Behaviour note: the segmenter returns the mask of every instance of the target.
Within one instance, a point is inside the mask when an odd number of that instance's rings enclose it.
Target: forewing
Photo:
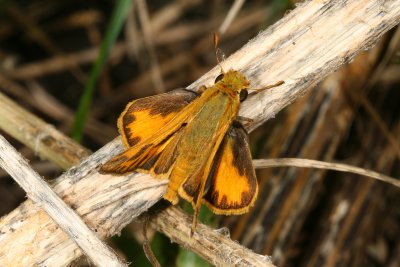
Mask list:
[[[129,148],[123,152],[109,160],[101,166],[100,171],[101,173],[122,174],[129,173],[134,171],[138,168],[149,162],[153,159],[158,157],[158,156],[170,141],[166,139],[166,141],[158,145],[154,145],[150,143],[142,146],[137,145]]]
[[[142,146],[137,145],[129,148],[127,150],[116,156],[101,166],[100,170],[102,173],[123,174],[135,171],[149,173],[153,174],[154,177],[159,178],[167,178],[171,167],[173,164],[176,154],[175,152],[177,144],[181,135],[181,128],[173,134],[168,136],[160,144],[154,144],[150,143]]]
[[[175,138],[181,127],[180,122],[185,116],[180,116],[175,123],[171,122],[177,115],[181,111],[198,95],[188,90],[180,89],[168,93],[140,99],[129,103],[118,119],[118,127],[124,143],[129,148],[102,165],[100,171],[104,173],[122,174],[132,172],[139,168],[142,170],[151,172],[153,166],[160,156],[162,152]],[[171,164],[171,162],[162,162],[163,171],[170,167],[165,164]]]
[[[155,177],[162,178],[167,178],[174,163],[177,155],[177,147],[179,143],[183,130],[183,126],[161,146],[158,150],[156,154],[155,154],[140,166],[138,167],[140,171],[144,171],[150,173]]]
[[[118,128],[125,146],[130,147],[134,146],[140,142],[149,138],[157,131],[169,122],[186,106],[197,97],[196,93],[183,89],[179,89],[167,93],[139,99],[129,103],[121,114],[118,120]]]
[[[247,134],[240,124],[234,123],[227,132],[214,159],[213,165],[207,181],[206,189],[207,191],[203,198],[203,203],[211,209],[214,213],[228,215],[245,213],[254,204],[258,191],[257,181],[248,143]]]

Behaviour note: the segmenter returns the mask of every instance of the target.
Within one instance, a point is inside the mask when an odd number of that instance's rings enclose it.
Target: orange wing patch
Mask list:
[[[137,100],[129,103],[118,119],[118,128],[121,134],[123,142],[128,149],[110,160],[101,166],[100,171],[106,173],[122,174],[132,172],[137,169],[144,172],[149,172],[160,178],[167,178],[159,174],[166,174],[172,164],[172,160],[165,160],[165,156],[162,158],[163,151],[167,148],[167,153],[171,152],[171,147],[170,143],[176,145],[175,137],[179,135],[179,125],[165,133],[165,138],[161,139],[159,137],[163,137],[163,131],[164,127],[175,118],[177,114],[193,100],[197,97],[197,93],[182,89],[178,89],[165,94],[158,95]],[[159,132],[159,136],[155,134]]]
[[[164,147],[164,144],[158,145],[147,144],[142,146],[136,146],[129,148],[125,151],[103,164],[100,169],[100,172],[105,173],[118,174],[122,174],[129,173],[135,171],[139,167],[149,162],[160,154]]]
[[[177,143],[181,135],[181,130],[177,130],[175,133],[168,137],[159,144],[154,145],[152,144],[141,144],[128,148],[127,150],[116,156],[101,166],[100,171],[104,173],[123,174],[135,171],[147,173],[151,173],[155,177],[161,179],[168,178],[170,170],[175,160],[176,155],[175,151]]]
[[[246,213],[254,203],[258,192],[257,180],[253,166],[246,132],[239,123],[234,123],[226,134],[214,159],[214,163],[207,181],[206,189],[207,191],[203,198],[203,203],[212,211],[217,214],[228,215],[234,215]]]
[[[197,97],[196,93],[183,89],[179,89],[167,93],[144,98],[133,101],[129,103],[121,114],[118,120],[118,128],[125,146],[131,147],[152,136],[158,130],[173,119],[176,115],[181,110]]]

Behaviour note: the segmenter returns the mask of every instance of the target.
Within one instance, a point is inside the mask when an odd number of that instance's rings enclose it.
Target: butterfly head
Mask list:
[[[255,93],[261,92],[268,89],[284,84],[284,81],[280,81],[274,84],[268,85],[261,88],[249,88],[250,84],[246,77],[238,71],[234,70],[230,70],[226,72],[222,69],[221,60],[219,56],[223,53],[221,53],[218,47],[218,35],[214,33],[214,45],[216,58],[219,66],[221,70],[221,74],[215,79],[215,85],[227,93],[231,95],[240,95],[240,101],[244,101],[248,94],[248,90],[252,90]]]
[[[242,90],[246,90],[249,88],[250,84],[246,77],[241,73],[238,71],[234,70],[230,70],[222,73],[215,79],[215,83],[224,87],[231,90],[232,91],[239,94]]]

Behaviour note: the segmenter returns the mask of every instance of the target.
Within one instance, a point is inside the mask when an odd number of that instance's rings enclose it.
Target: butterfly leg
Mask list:
[[[194,212],[192,224],[190,234],[191,238],[192,237],[197,226],[198,222],[199,210],[200,212],[202,196],[197,196],[197,198],[194,207]],[[204,185],[201,186],[204,188]],[[201,191],[201,192],[205,189],[199,191]]]
[[[198,94],[202,94],[207,88],[205,85],[201,85],[197,92]]]
[[[253,119],[241,116],[237,116],[235,122],[236,123],[241,125],[241,127],[246,126],[247,126],[253,123],[254,121]]]

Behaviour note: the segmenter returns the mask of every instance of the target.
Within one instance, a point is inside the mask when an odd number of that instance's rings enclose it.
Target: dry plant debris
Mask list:
[[[218,30],[231,8],[229,3],[211,3],[198,0],[165,2],[143,1],[129,13],[123,34],[113,48],[99,81],[85,130],[83,146],[77,145],[61,133],[68,134],[90,65],[95,60],[114,2],[85,3],[37,0],[27,3],[8,1],[1,5],[0,29],[0,134],[6,137],[40,174],[44,176],[63,200],[81,215],[90,228],[103,238],[119,233],[132,219],[145,211],[159,200],[166,184],[146,178],[140,184],[136,175],[116,178],[98,175],[95,171],[99,163],[122,149],[118,140],[96,151],[116,136],[115,121],[118,114],[129,100],[188,85],[192,89],[212,83],[218,71],[212,47],[212,34]],[[273,2],[248,1],[243,4],[221,39],[221,48],[228,55],[239,49],[223,63],[224,67],[243,70],[255,86],[286,80],[283,87],[249,99],[243,105],[240,115],[252,118],[254,122],[249,128],[254,158],[279,158],[288,157],[340,162],[372,170],[393,177],[400,177],[399,140],[400,133],[399,104],[399,42],[400,2],[393,0],[384,1],[374,0],[328,1],[316,0],[298,4],[288,1],[284,8]],[[215,237],[213,230],[204,226],[204,232],[199,233],[199,244],[191,244],[182,234],[190,223],[180,210],[170,207],[151,218],[151,226],[217,265],[273,265],[260,255],[271,255],[272,262],[278,266],[400,266],[400,246],[399,189],[372,179],[351,174],[304,168],[272,168],[258,171],[260,194],[255,207],[245,216],[220,218],[219,225],[230,228],[230,238],[239,241],[242,247],[223,236]],[[29,200],[24,201],[24,193],[5,172],[0,171],[0,262],[10,266],[24,261],[28,265],[68,266],[78,259],[83,253],[56,225],[49,217]],[[126,247],[114,246],[126,260],[138,265],[136,254],[129,254]],[[224,251],[200,246],[206,242],[212,245],[224,242]],[[279,21],[250,42],[251,38],[274,21]],[[160,254],[157,259],[165,266],[174,265]],[[90,150],[97,152],[78,165]],[[135,236],[134,228],[131,224],[127,229],[128,235]],[[176,218],[183,229],[173,229]],[[59,177],[60,173],[71,166],[75,167]]]

